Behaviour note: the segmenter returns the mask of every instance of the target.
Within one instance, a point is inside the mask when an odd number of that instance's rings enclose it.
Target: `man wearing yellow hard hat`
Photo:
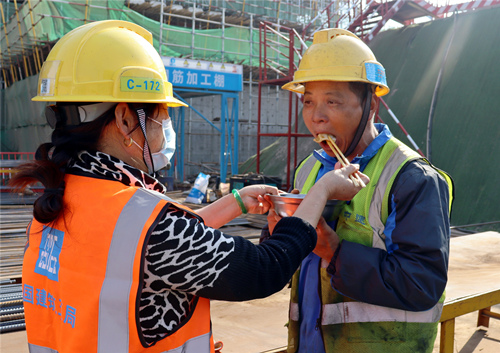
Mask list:
[[[361,171],[370,178],[370,182],[345,205],[338,219],[328,223],[321,220],[316,230],[329,241],[318,245],[314,253],[307,256],[293,277],[290,303],[288,352],[360,352],[432,352],[443,303],[447,274],[450,230],[449,223],[452,195],[452,182],[447,174],[435,168],[418,154],[393,137],[386,125],[374,123],[379,97],[389,93],[384,67],[378,62],[369,47],[351,32],[340,29],[326,29],[315,33],[312,45],[305,52],[292,82],[285,84],[283,88],[303,95],[303,119],[312,136],[319,142],[322,149],[315,151],[300,163],[294,173],[294,188],[306,194],[330,171],[335,169],[340,156],[333,145],[320,136],[330,136],[350,163],[358,164]],[[271,210],[269,218],[270,224],[279,219]]]
[[[111,20],[90,23],[74,29],[58,41],[46,59],[39,77],[37,101],[56,102],[46,108],[47,121],[54,129],[50,142],[42,144],[36,152],[37,160],[20,166],[10,184],[21,189],[39,181],[46,188],[34,204],[34,218],[27,230],[28,239],[23,262],[23,298],[28,342],[30,353],[157,352],[211,353],[217,348],[212,339],[210,316],[210,299],[237,301],[260,298],[281,290],[288,282],[300,263],[316,245],[317,234],[315,228],[328,198],[351,198],[361,189],[349,182],[348,175],[357,170],[352,166],[330,172],[312,189],[295,215],[279,222],[275,228],[275,237],[266,244],[256,245],[246,239],[223,234],[218,228],[243,213],[263,214],[271,205],[263,196],[278,193],[278,189],[267,185],[251,185],[238,190],[195,212],[165,196],[166,187],[155,178],[156,172],[168,166],[177,142],[167,108],[186,104],[174,97],[161,58],[152,45],[152,35],[142,27],[128,22]]]

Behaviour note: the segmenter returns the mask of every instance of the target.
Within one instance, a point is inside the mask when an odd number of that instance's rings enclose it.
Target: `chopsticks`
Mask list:
[[[347,158],[343,154],[336,144],[335,139],[332,135],[326,134],[318,134],[317,138],[313,140],[318,143],[324,141],[326,141],[330,148],[334,153],[341,164],[344,167],[350,164]],[[355,186],[367,187],[361,179],[357,172],[350,175],[350,178],[353,182]]]

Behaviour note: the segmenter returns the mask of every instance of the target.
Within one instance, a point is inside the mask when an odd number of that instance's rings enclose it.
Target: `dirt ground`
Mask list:
[[[286,346],[287,332],[284,326],[287,320],[289,288],[283,290],[267,298],[245,302],[233,303],[212,301],[212,317],[214,340],[223,342],[222,353],[259,353],[273,350]],[[451,252],[449,272],[449,282],[447,286],[447,302],[456,298],[500,288],[500,234],[495,232],[485,232],[476,234],[452,238],[451,243]],[[454,353],[500,353],[500,320],[490,319],[490,327],[477,327],[477,311],[469,314],[458,317],[455,323],[455,336]],[[25,330],[0,335],[0,352],[5,353],[28,353]],[[433,353],[439,353],[439,333],[436,341]],[[500,305],[494,305],[492,311],[500,313]]]

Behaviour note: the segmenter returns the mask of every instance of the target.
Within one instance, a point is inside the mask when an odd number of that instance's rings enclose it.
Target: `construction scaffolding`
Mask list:
[[[83,0],[70,1],[54,0],[28,0],[22,1],[12,0],[12,2],[2,1],[0,5],[3,34],[0,41],[1,56],[0,63],[2,74],[2,87],[8,87],[15,82],[23,80],[38,73],[48,53],[55,42],[69,31],[88,22],[106,19],[116,19],[121,17],[121,12],[126,11],[123,7],[124,1],[97,1]]]
[[[286,160],[288,161],[286,172],[284,187],[287,188],[290,186],[291,168],[297,165],[298,161],[297,153],[298,151],[298,137],[310,137],[310,134],[298,133],[299,117],[299,96],[292,92],[288,92],[289,99],[288,110],[288,128],[286,133],[265,133],[261,131],[262,111],[262,100],[263,96],[262,91],[264,85],[272,85],[280,87],[293,79],[294,72],[296,71],[302,52],[307,46],[295,29],[282,27],[278,29],[274,24],[262,21],[259,28],[260,48],[259,77],[258,93],[259,91],[258,110],[257,146],[256,172],[260,173],[261,169],[260,162],[261,138],[266,136],[273,137],[286,137],[287,141],[287,147]],[[281,56],[288,61],[286,65],[279,64],[281,60],[275,58],[276,55]],[[288,31],[283,34],[277,30]],[[292,158],[292,146],[294,153]],[[299,44],[297,48],[296,42]]]

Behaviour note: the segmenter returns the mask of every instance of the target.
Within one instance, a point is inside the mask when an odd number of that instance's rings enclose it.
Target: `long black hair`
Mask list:
[[[46,224],[56,220],[64,209],[63,198],[65,185],[64,178],[68,164],[73,159],[82,151],[97,152],[97,146],[105,127],[115,120],[115,106],[93,121],[70,126],[60,122],[57,123],[51,137],[51,142],[40,145],[35,154],[35,161],[30,162],[20,165],[9,183],[16,191],[23,190],[28,186],[40,182],[46,189],[34,203],[33,215],[38,222]],[[158,113],[158,104],[150,103],[146,104],[128,103],[132,110],[142,106],[148,116]],[[77,104],[79,103],[63,103],[60,105]]]

